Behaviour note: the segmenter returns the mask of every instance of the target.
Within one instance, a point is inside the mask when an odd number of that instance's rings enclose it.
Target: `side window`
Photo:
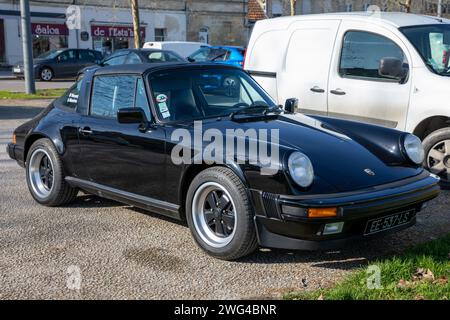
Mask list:
[[[350,31],[345,34],[340,63],[339,72],[342,77],[354,77],[370,79],[389,79],[378,74],[380,60],[384,58],[397,58],[407,63],[406,58],[401,48],[396,45],[393,41],[383,36],[367,32],[357,31]]]
[[[91,109],[90,114],[93,115],[108,118],[116,118],[117,111],[121,108],[130,108],[134,107],[134,95],[129,93],[135,92],[136,76],[122,75],[111,76],[98,76],[94,78],[93,90],[91,102]]]
[[[131,51],[128,55],[125,63],[128,64],[138,64],[142,63],[141,59],[140,58],[136,53],[132,52]]]
[[[74,50],[68,50],[66,51],[65,51],[58,56],[58,60],[62,62],[72,61],[76,59],[76,51]]]
[[[143,79],[139,77],[137,80],[136,91],[135,107],[138,108],[142,108],[144,111],[149,122],[152,118],[147,96],[144,84]]]
[[[92,62],[96,61],[96,58],[93,52],[92,51],[84,50],[80,50],[79,49],[80,59],[84,61],[88,61]]]
[[[82,83],[83,77],[83,75],[80,75],[77,80],[77,82],[62,95],[57,101],[61,106],[73,109],[75,109],[77,105]]]
[[[125,60],[127,56],[127,55],[123,54],[125,55],[120,55],[113,57],[110,58],[105,61],[104,61],[103,65],[107,66],[118,65],[124,64]]]
[[[161,62],[165,61],[164,53],[161,51],[157,51],[150,53],[148,56],[149,61],[152,62]]]

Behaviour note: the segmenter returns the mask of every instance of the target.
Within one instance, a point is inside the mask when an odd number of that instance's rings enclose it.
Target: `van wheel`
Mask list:
[[[70,203],[77,197],[78,189],[71,187],[65,180],[62,163],[59,154],[50,140],[46,139],[39,139],[31,146],[27,156],[26,165],[26,177],[29,190],[34,199],[41,204],[48,206],[57,206]]]
[[[215,167],[203,171],[196,176],[189,187],[186,200],[186,213],[188,225],[197,244],[210,255],[223,260],[234,260],[250,254],[256,250],[258,246],[252,211],[247,191],[241,180],[229,168]]]
[[[431,172],[437,175],[441,178],[441,186],[446,188],[450,188],[450,128],[443,128],[432,133],[424,139],[423,143],[425,151],[426,157],[424,165]]]

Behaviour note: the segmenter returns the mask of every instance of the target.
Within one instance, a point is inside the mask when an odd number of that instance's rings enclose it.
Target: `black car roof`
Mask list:
[[[110,66],[95,69],[95,75],[125,74],[129,73],[136,74],[143,74],[154,71],[159,70],[181,68],[185,69],[196,68],[224,68],[241,70],[243,69],[233,66],[224,64],[210,63],[200,63],[178,62],[164,62],[162,63],[155,63],[133,64],[129,64]]]

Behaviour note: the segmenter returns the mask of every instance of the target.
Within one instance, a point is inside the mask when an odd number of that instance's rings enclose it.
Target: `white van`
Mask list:
[[[292,97],[299,99],[299,111],[307,114],[324,115],[372,123],[414,133],[423,140],[426,153],[426,164],[430,170],[440,176],[447,185],[450,180],[450,20],[403,13],[377,13],[328,14],[287,17],[265,20],[256,23],[249,43],[244,67],[279,104]]]
[[[146,42],[143,47],[144,48],[167,50],[173,51],[177,53],[183,57],[186,58],[196,51],[202,47],[207,47],[210,46],[204,43],[196,42],[174,41],[164,41],[160,42],[157,41],[153,42]]]

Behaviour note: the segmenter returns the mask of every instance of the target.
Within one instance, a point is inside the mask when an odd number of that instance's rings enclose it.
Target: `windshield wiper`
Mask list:
[[[275,106],[270,108],[269,109],[267,105],[252,105],[248,107],[241,109],[231,113],[230,116],[231,120],[234,120],[237,115],[243,114],[247,114],[247,115],[251,114],[256,115],[254,114],[266,116],[270,113],[276,113],[278,114],[282,112],[282,111],[279,107]],[[263,109],[262,112],[261,111],[260,113],[261,109]]]

